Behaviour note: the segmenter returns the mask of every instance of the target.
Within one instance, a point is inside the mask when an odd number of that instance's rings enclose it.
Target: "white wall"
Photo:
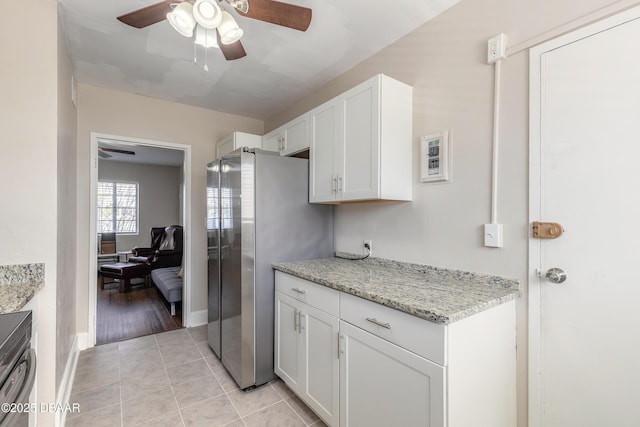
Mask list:
[[[138,206],[139,221],[138,234],[119,234],[116,239],[116,246],[118,251],[124,251],[129,250],[135,246],[144,247],[150,247],[150,228],[177,224],[181,224],[180,219],[180,195],[182,180],[182,167],[141,164],[103,160],[99,160],[98,175],[100,180],[135,182],[139,183]]]
[[[191,215],[192,235],[185,238],[192,257],[192,311],[207,310],[206,221],[206,164],[214,158],[214,144],[235,130],[262,134],[264,125],[261,121],[165,101],[80,84],[78,103],[78,213],[77,220],[78,242],[78,329],[87,332],[88,297],[87,280],[94,277],[89,271],[90,256],[94,256],[95,251],[89,250],[89,228],[90,160],[90,132],[96,132],[114,135],[190,145],[192,154]]]
[[[414,178],[413,202],[407,203],[368,203],[336,206],[335,210],[336,249],[360,253],[362,239],[372,239],[375,256],[519,278],[525,285],[525,294],[518,302],[518,426],[527,426],[527,303],[526,298],[528,227],[528,50],[528,46],[638,2],[634,1],[589,0],[578,2],[571,0],[542,1],[510,0],[464,0],[446,12],[265,122],[265,131],[270,130],[378,73],[383,73],[414,86],[414,122],[413,126],[414,160],[412,165]],[[506,33],[514,54],[503,65],[499,174],[498,221],[504,224],[505,240],[501,249],[483,247],[482,225],[490,221],[492,111],[493,99],[493,69],[485,63],[487,39],[501,32]],[[453,150],[453,178],[451,183],[419,184],[419,136],[449,129]]]
[[[57,256],[56,332],[56,375],[57,393],[61,388],[67,361],[72,352],[76,333],[76,306],[75,302],[76,280],[76,202],[77,168],[76,164],[77,128],[76,111],[71,100],[71,78],[73,70],[64,40],[60,25],[58,31],[58,131],[57,182],[58,190],[57,221],[58,225]]]
[[[55,402],[56,374],[56,306],[58,213],[57,186],[57,109],[57,3],[53,0],[26,0],[19,2],[3,2],[2,9],[8,16],[28,17],[30,31],[25,31],[25,19],[9,19],[0,26],[0,100],[2,139],[0,143],[0,198],[2,205],[0,212],[0,264],[45,263],[45,284],[32,305],[38,313],[38,366],[37,370],[38,402]],[[53,414],[39,414],[41,425],[53,425]]]

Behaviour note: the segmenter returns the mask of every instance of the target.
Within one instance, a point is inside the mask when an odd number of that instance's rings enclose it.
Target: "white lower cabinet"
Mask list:
[[[335,316],[297,300],[277,290],[275,296],[275,372],[328,426],[339,426],[338,410],[339,406],[339,370],[338,347],[339,319]]]
[[[285,295],[276,291],[275,298],[275,341],[274,350],[275,354],[274,361],[276,374],[287,383],[288,386],[294,390],[299,389],[299,380],[301,375],[299,366],[298,347],[298,326],[299,316],[298,308],[300,303]]]
[[[445,368],[341,320],[340,325],[340,398],[341,402],[340,427],[375,426],[444,426]]]
[[[447,325],[433,323],[364,299],[276,271],[275,372],[300,398],[330,426],[353,427],[423,426],[428,427],[512,427],[516,424],[516,358],[515,301],[510,301]]]
[[[337,352],[338,348],[337,338],[339,331],[339,319],[313,307],[309,306],[303,308],[301,315],[302,340],[303,376],[300,395],[303,401],[330,426],[338,426],[339,420],[339,361]]]

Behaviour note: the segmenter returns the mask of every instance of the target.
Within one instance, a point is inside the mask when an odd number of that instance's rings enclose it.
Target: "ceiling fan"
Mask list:
[[[135,152],[133,151],[119,149],[102,147],[98,147],[98,156],[105,159],[113,156],[107,152],[110,152],[122,154],[129,155],[135,155]]]
[[[143,28],[166,19],[183,36],[192,37],[195,29],[196,37],[195,43],[208,47],[214,46],[216,42],[227,60],[235,60],[247,55],[240,41],[243,31],[238,25],[230,13],[219,5],[225,3],[242,16],[306,32],[310,24],[312,15],[312,9],[292,4],[271,0],[164,0],[157,3],[117,17],[119,21],[136,28]]]

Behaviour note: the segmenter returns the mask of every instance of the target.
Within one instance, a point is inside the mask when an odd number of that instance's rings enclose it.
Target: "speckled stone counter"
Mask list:
[[[6,265],[0,267],[0,313],[8,313],[20,310],[35,294],[39,290],[44,286],[44,264],[38,263],[34,264]]]
[[[448,324],[518,297],[520,293],[519,280],[423,265],[407,263],[377,258],[370,258],[360,261],[343,259],[338,257],[272,264],[274,269],[341,291],[364,298],[436,323]],[[349,257],[351,254],[336,254]]]

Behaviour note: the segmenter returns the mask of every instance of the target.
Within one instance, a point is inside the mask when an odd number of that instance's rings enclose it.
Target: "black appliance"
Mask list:
[[[31,311],[4,314],[0,315],[0,403],[3,409],[0,413],[0,427],[18,427],[28,426],[29,420],[29,397],[35,380],[36,362],[35,351],[31,349],[32,319]]]

